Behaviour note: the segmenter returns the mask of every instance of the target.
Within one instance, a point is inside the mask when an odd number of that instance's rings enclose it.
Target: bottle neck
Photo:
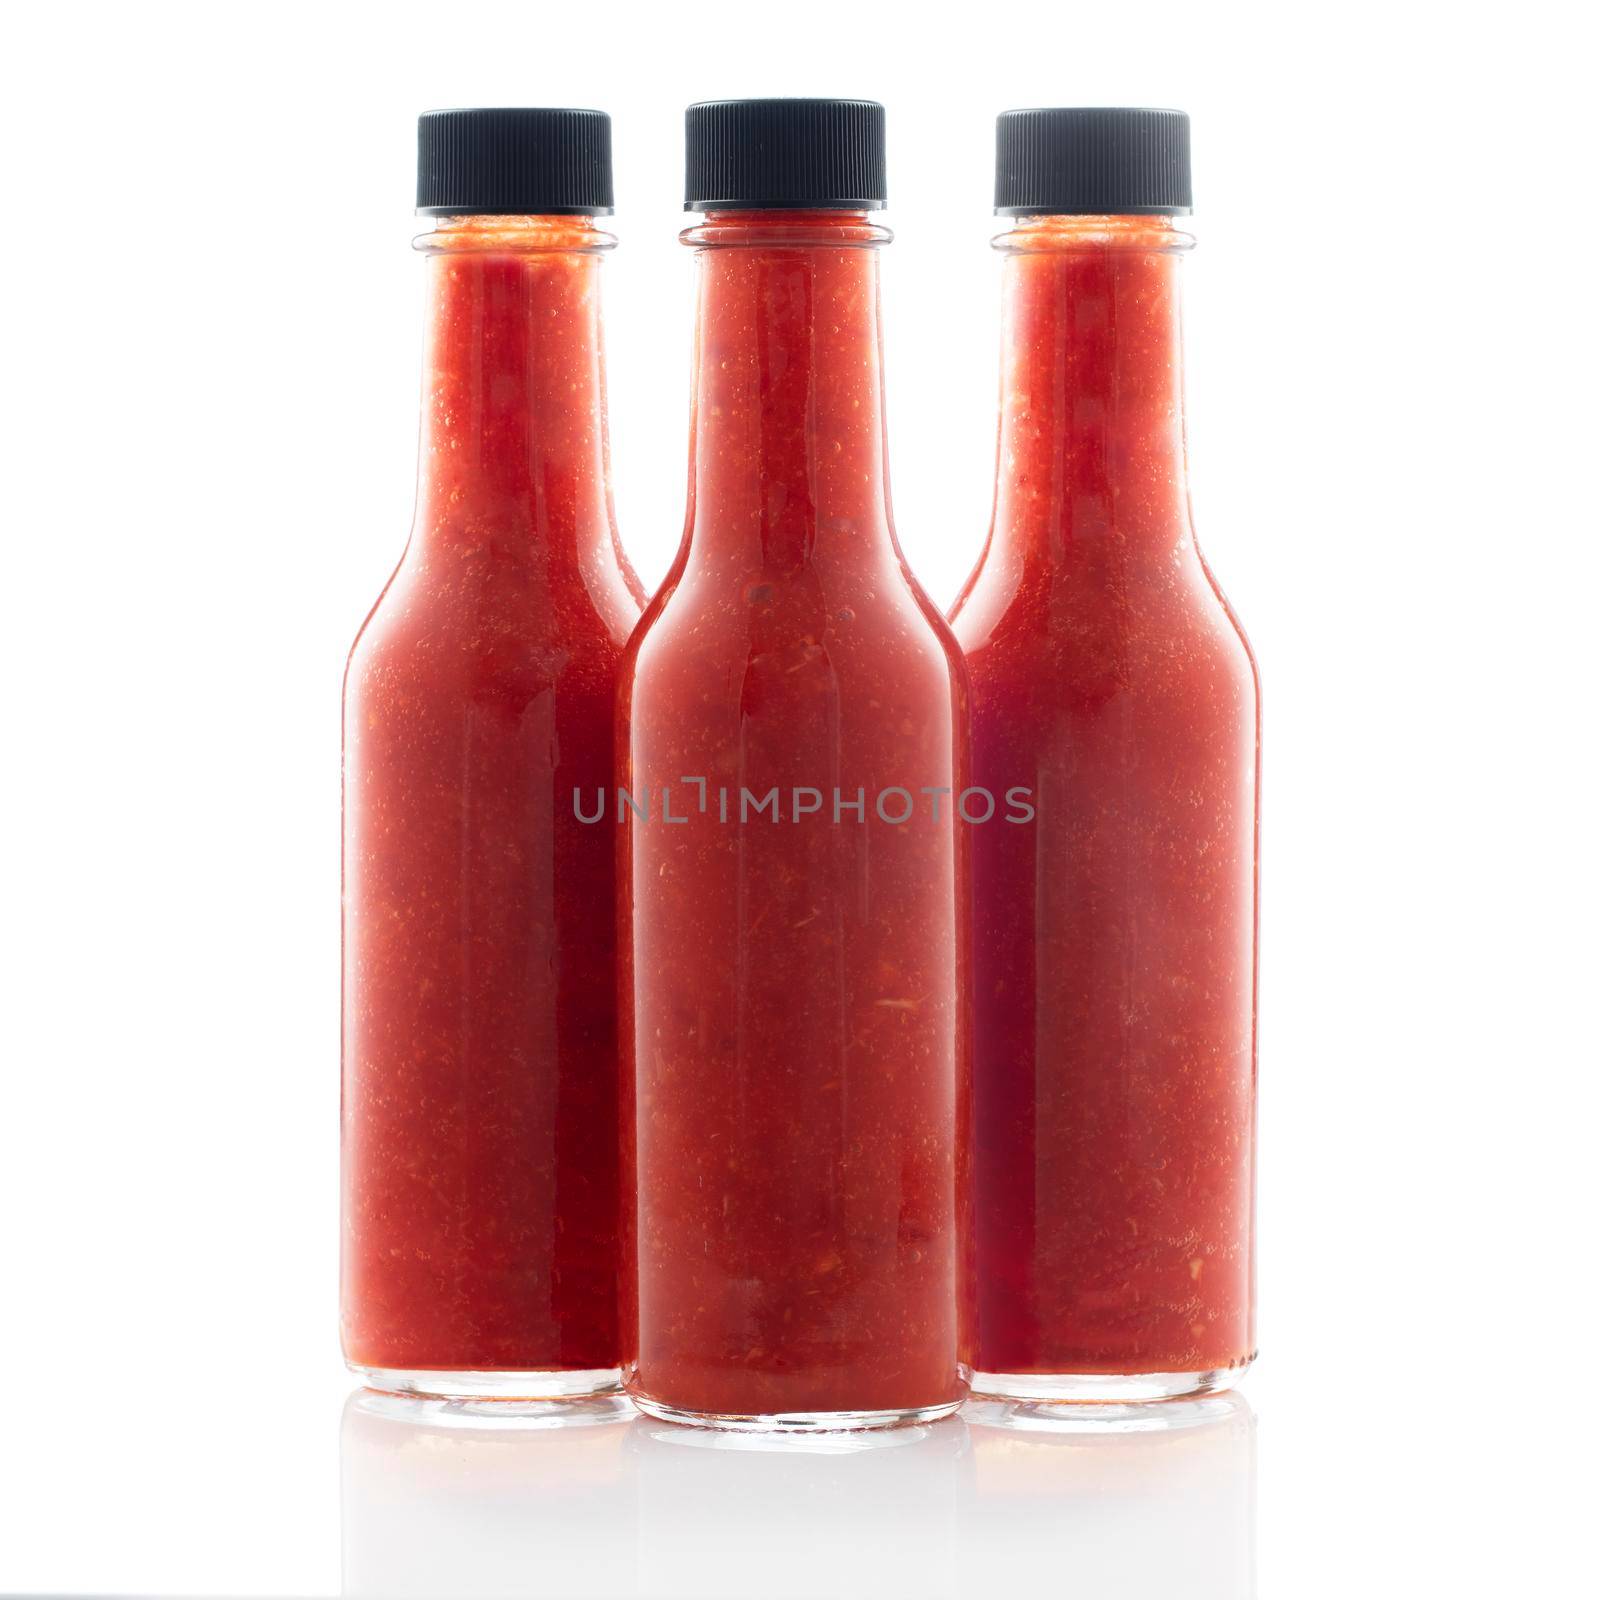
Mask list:
[[[691,436],[687,564],[736,560],[740,569],[793,570],[822,555],[849,557],[857,550],[879,552],[892,546],[884,421],[877,248],[892,236],[861,211],[718,212],[681,236],[698,252],[698,303]]]
[[[551,564],[583,563],[605,547],[616,549],[611,500],[599,281],[600,257],[615,241],[589,218],[472,216],[448,218],[416,243],[428,256],[428,316],[423,386],[416,537],[425,548],[460,547]]]
[[[1002,371],[993,552],[1059,565],[1072,560],[1074,550],[1114,543],[1121,549],[1164,557],[1189,537],[1184,418],[1179,272],[1183,253],[1193,242],[1165,217],[1054,217],[1026,218],[995,243],[1004,253]]]

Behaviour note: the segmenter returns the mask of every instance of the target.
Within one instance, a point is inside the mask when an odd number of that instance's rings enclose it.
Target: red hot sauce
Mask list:
[[[966,693],[960,652],[903,562],[891,527],[886,474],[876,252],[889,235],[869,221],[872,186],[844,187],[855,203],[744,210],[724,203],[684,238],[698,252],[699,297],[689,519],[682,550],[629,647],[620,696],[623,837],[624,1013],[624,1151],[632,1150],[633,1350],[627,1387],[642,1409],[676,1420],[753,1428],[880,1426],[951,1411],[965,1394],[962,1336],[968,1179],[964,831],[953,819],[965,783]],[[745,102],[691,111],[691,198],[695,197],[695,130],[726,117],[750,162],[851,116],[881,145],[881,109],[857,103]],[[762,199],[761,174],[737,168],[712,198]],[[815,172],[836,156],[824,137]]]
[[[610,237],[581,213],[558,215],[451,214],[428,236],[429,319],[417,515],[405,557],[353,647],[345,687],[343,1337],[347,1361],[377,1387],[451,1395],[546,1396],[591,1392],[618,1384],[614,839],[573,816],[572,792],[614,783],[612,720],[617,668],[642,598],[616,538],[610,504],[598,273]],[[457,160],[484,139],[566,137],[540,123],[455,128]],[[467,113],[441,117],[600,118],[598,113]]]
[[[1024,1400],[1146,1398],[1226,1386],[1252,1358],[1258,691],[1252,653],[1194,542],[1186,488],[1178,272],[1189,240],[1163,211],[1187,210],[1187,125],[1128,122],[1178,113],[1035,112],[1002,117],[1001,191],[1023,215],[1004,238],[1004,343],[997,496],[989,545],[952,614],[972,675],[975,782],[1032,786],[1038,814],[1031,826],[975,830],[975,1208],[978,1308],[975,1390]],[[1181,175],[1181,191],[1122,190],[1131,214],[1081,214],[1085,188],[1106,213],[1128,141],[1177,139],[1182,160],[1137,169]],[[1007,122],[1033,117],[1031,149],[1007,148]]]

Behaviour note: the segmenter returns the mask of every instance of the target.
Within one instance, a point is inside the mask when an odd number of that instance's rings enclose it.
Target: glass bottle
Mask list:
[[[616,1390],[619,1380],[614,838],[579,820],[571,796],[614,782],[611,718],[619,660],[643,598],[618,542],[611,508],[599,293],[599,261],[614,241],[593,220],[611,209],[609,119],[599,112],[532,110],[433,112],[420,122],[419,209],[439,219],[418,244],[428,257],[428,317],[417,515],[404,557],[353,646],[345,683],[342,1336],[347,1362],[377,1389],[451,1396],[550,1397]]]
[[[1227,1387],[1253,1356],[1253,1217],[1259,716],[1256,668],[1242,632],[1195,545],[1187,495],[1178,270],[1191,241],[1172,221],[1189,209],[1188,119],[1175,112],[1050,110],[1001,117],[997,207],[1016,219],[1004,237],[1004,321],[997,492],[988,546],[951,615],[972,675],[975,781],[1029,786],[1037,814],[1030,824],[975,835],[975,1219],[978,1304],[975,1391],[1022,1400],[1155,1398]]]
[[[673,1420],[758,1429],[869,1427],[947,1413],[966,1393],[960,1325],[966,1290],[968,1056],[963,831],[953,820],[965,784],[966,690],[958,649],[903,561],[891,524],[885,454],[876,252],[890,237],[870,216],[883,200],[883,108],[865,102],[755,101],[695,106],[689,113],[689,206],[707,213],[683,238],[696,252],[699,282],[688,523],[680,554],[630,644],[620,695],[624,956],[625,1119],[631,1117],[634,1330],[626,1387],[643,1410]]]

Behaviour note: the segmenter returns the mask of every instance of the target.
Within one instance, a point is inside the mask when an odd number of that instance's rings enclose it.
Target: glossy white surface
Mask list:
[[[1593,1427],[1571,1410],[1381,1384],[1277,1384],[1262,1370],[1243,1393],[1149,1407],[1083,1408],[1006,1419],[999,1405],[976,1404],[949,1421],[887,1433],[784,1439],[677,1428],[599,1401],[572,1410],[422,1402],[304,1381],[279,1391],[200,1360],[145,1388],[19,1386],[7,1406],[1,1594],[558,1597],[873,1597],[882,1600],[1081,1594],[1100,1600],[1228,1600],[1433,1592],[1478,1595],[1581,1592]]]
[[[1077,1583],[1101,1594],[1232,1596],[1254,1593],[1254,1420],[1242,1399],[1171,1407],[1160,1431],[1098,1433],[1008,1429],[960,1419],[881,1434],[786,1440],[685,1431],[642,1418],[621,1424],[523,1432],[421,1423],[356,1398],[345,1409],[342,1440],[344,1593],[349,1596],[508,1595],[544,1587],[561,1594],[672,1597],[959,1595],[1027,1583],[1066,1560]]]

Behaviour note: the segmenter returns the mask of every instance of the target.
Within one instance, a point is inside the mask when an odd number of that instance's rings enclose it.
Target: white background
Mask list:
[[[678,246],[682,107],[695,98],[771,93],[866,94],[889,106],[891,205],[886,300],[894,489],[904,550],[942,604],[976,559],[990,499],[999,263],[988,249],[993,114],[1023,104],[1174,104],[1193,114],[1199,248],[1186,270],[1192,453],[1199,537],[1258,649],[1267,708],[1261,1155],[1261,1362],[1204,1454],[1018,1455],[968,1429],[841,1479],[839,1461],[694,1453],[615,1427],[566,1443],[403,1438],[391,1479],[358,1414],[343,1422],[345,1572],[448,1572],[456,1592],[736,1593],[751,1593],[1242,1595],[1592,1594],[1596,1419],[1595,163],[1592,64],[1569,7],[1085,5],[575,5],[29,6],[8,13],[0,98],[8,235],[0,262],[0,614],[6,766],[0,1185],[0,1592],[335,1594],[341,1585],[341,1409],[351,1388],[335,1345],[339,696],[344,651],[405,543],[413,483],[423,264],[408,250],[415,113],[448,104],[595,104],[614,115],[620,248],[605,267],[617,498],[624,540],[647,583],[663,573],[681,528],[690,317],[688,253]]]

